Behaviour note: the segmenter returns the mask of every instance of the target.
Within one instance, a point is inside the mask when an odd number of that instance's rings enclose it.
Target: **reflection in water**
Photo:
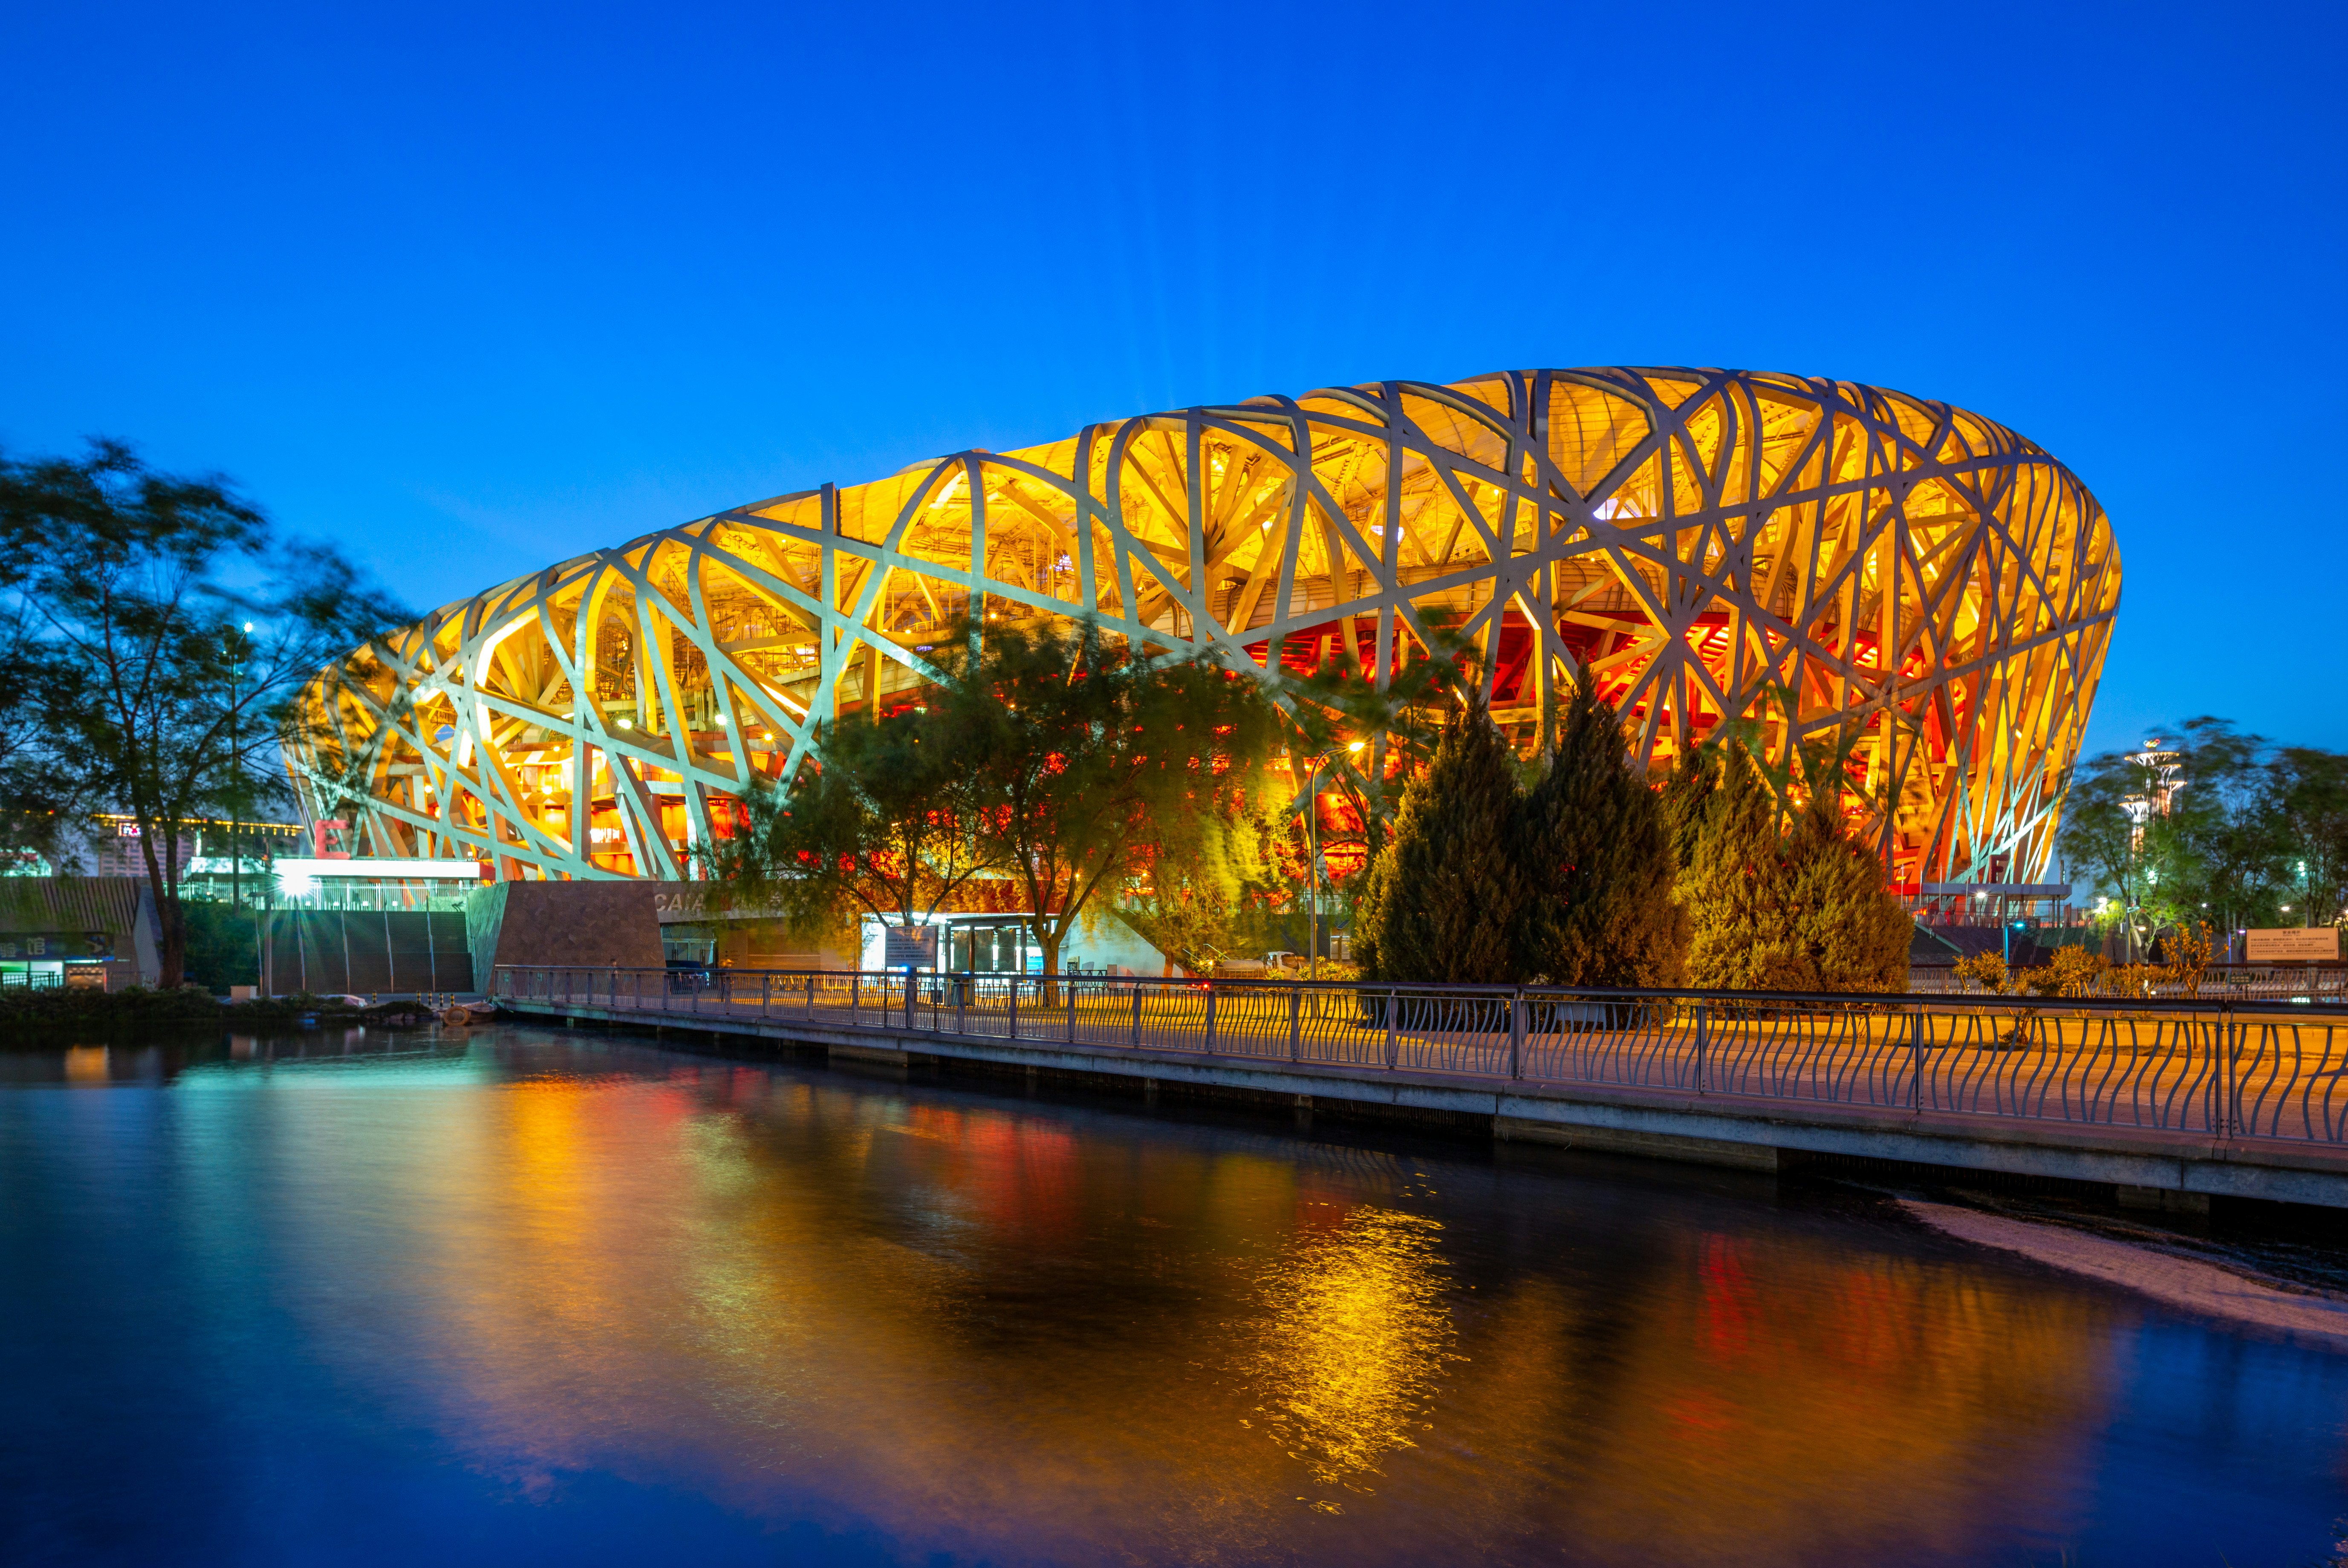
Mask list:
[[[1276,1440],[1323,1484],[1344,1483],[1357,1473],[1377,1474],[1381,1455],[1412,1446],[1449,1352],[1453,1327],[1445,1304],[1435,1238],[1443,1227],[1431,1218],[1365,1206],[1347,1215],[1332,1230],[1302,1232],[1287,1255],[1263,1277],[1266,1317],[1243,1336],[1267,1394],[1263,1410]]]
[[[1753,1563],[2312,1560],[2348,1501],[2340,1478],[2348,1359],[2247,1339],[1894,1222],[1870,1202],[1778,1189],[1766,1179],[1548,1156],[1519,1168],[1463,1146],[1438,1157],[988,1092],[714,1061],[541,1031],[482,1030],[468,1044],[409,1036],[186,1051],[7,1058],[0,1102],[1,1373],[0,1481],[36,1505],[0,1518],[0,1556],[12,1561],[736,1561]],[[123,1451],[145,1456],[136,1488],[113,1484]]]

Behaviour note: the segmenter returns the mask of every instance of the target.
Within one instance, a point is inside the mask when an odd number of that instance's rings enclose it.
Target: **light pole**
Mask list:
[[[1318,904],[1320,883],[1317,845],[1317,811],[1318,782],[1321,770],[1336,753],[1334,746],[1313,758],[1305,798],[1311,906],[1308,912],[1308,977],[1317,982],[1318,948]],[[1348,742],[1344,749],[1350,753],[1357,753],[1364,748],[1363,741]]]
[[[238,748],[237,723],[240,709],[240,681],[244,651],[241,640],[231,651],[230,680],[232,706],[229,717],[230,759],[232,780],[230,794],[231,822],[230,845],[232,870],[232,910],[241,907],[241,852],[236,806],[235,776],[239,770],[240,755]],[[250,635],[253,623],[244,622],[242,632]]]

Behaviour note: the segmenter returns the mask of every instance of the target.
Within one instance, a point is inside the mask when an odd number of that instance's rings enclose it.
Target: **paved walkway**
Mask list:
[[[760,989],[640,992],[584,974],[538,978],[548,999],[680,1023],[723,1019],[1109,1050],[1186,1052],[1218,1058],[1540,1083],[1602,1085],[1897,1110],[1956,1112],[2188,1133],[2252,1135],[2348,1148],[2348,1026],[2270,1004],[2261,1012],[2130,1014],[1937,1009],[1923,997],[1900,1010],[1802,1009],[1758,1018],[1665,1004],[1529,998],[1519,1005],[1522,1039],[1511,1039],[1509,998],[1480,993],[1398,998],[1379,993],[1070,980],[1051,985],[993,986],[923,985],[909,1012],[902,986],[776,976]]]

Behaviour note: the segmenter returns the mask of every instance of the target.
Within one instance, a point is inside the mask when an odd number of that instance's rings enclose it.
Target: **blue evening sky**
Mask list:
[[[1676,363],[1777,369],[1867,381],[1971,406],[2035,438],[2081,474],[2116,521],[2127,587],[2091,740],[2110,746],[2170,719],[2215,711],[2281,739],[2348,747],[2348,705],[2329,660],[2341,610],[2343,25],[2337,5],[1664,5],[906,7],[46,5],[0,4],[0,445],[21,455],[118,434],[168,467],[225,469],[293,528],[341,541],[421,609],[589,548],[824,479],[857,483],[944,450],[1025,446],[1128,413],[1390,376],[1443,380],[1504,366]]]

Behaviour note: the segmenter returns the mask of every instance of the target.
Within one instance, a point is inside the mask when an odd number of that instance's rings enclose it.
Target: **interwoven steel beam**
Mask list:
[[[577,558],[450,606],[321,676],[289,762],[314,811],[356,817],[364,851],[497,857],[503,876],[689,876],[690,849],[755,773],[786,777],[817,721],[915,699],[936,641],[957,617],[1095,616],[1106,630],[1149,646],[1205,649],[1241,670],[1303,669],[1344,653],[1384,682],[1446,622],[1477,641],[1495,716],[1529,747],[1560,682],[1586,662],[1619,703],[1643,757],[1661,763],[1735,718],[1772,760],[1825,739],[1847,752],[1850,807],[1866,821],[1897,881],[2040,876],[2118,605],[2120,565],[2106,516],[2078,479],[2026,439],[1964,410],[1849,383],[1719,370],[1601,368],[1498,374],[1452,384],[1385,383],[1138,416],[1017,453],[960,452],[871,484],[781,496]]]

